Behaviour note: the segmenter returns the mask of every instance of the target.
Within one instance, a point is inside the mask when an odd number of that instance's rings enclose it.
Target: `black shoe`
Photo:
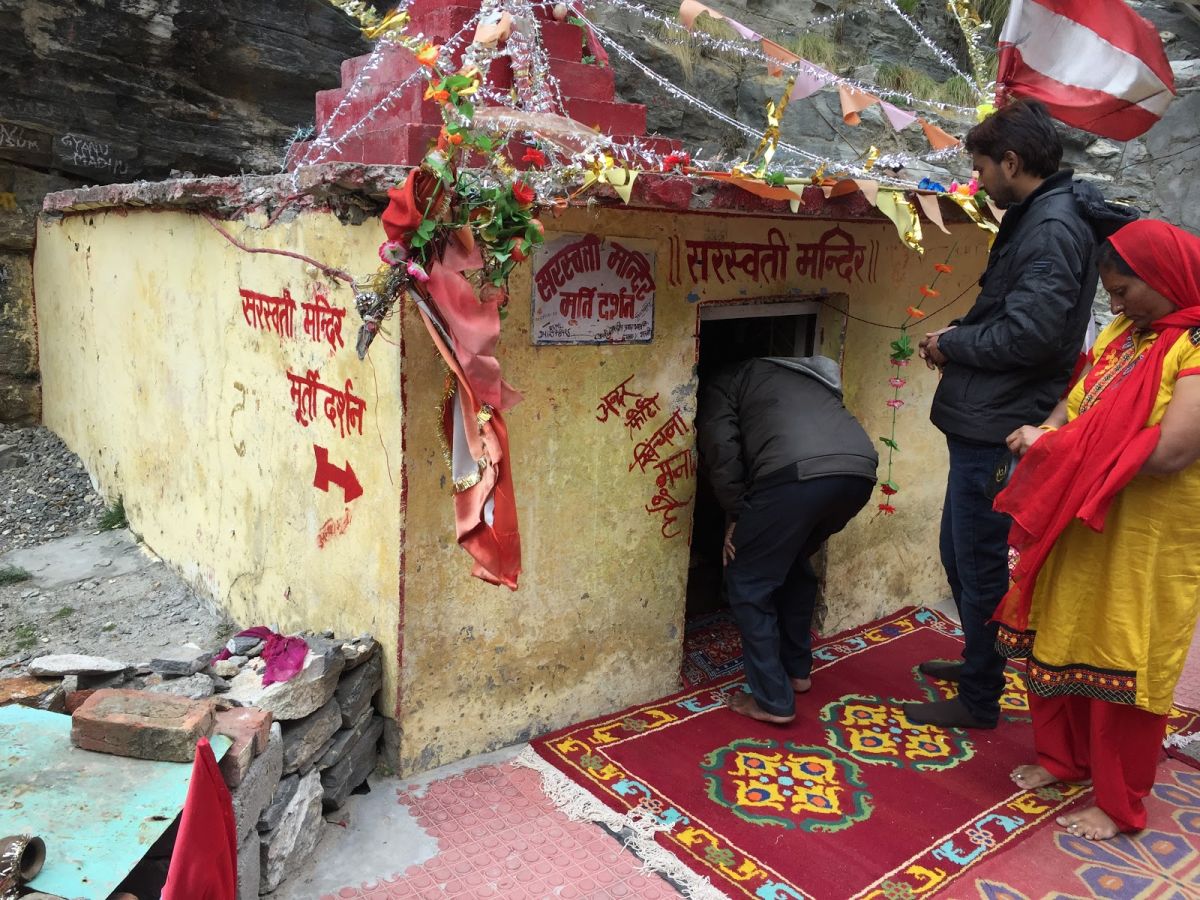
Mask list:
[[[946,700],[917,704],[908,704],[901,707],[905,716],[912,723],[922,725],[931,725],[944,728],[984,729],[995,729],[997,722],[986,722],[975,717],[957,697]]]
[[[958,682],[964,665],[962,661],[931,660],[921,663],[918,668],[921,673],[936,679],[952,682]]]

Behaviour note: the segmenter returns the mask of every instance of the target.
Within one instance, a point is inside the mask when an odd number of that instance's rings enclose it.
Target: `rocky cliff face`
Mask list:
[[[69,4],[47,0],[0,0],[0,239],[0,421],[36,421],[40,414],[29,261],[35,217],[45,193],[78,185],[162,178],[179,169],[207,175],[278,171],[285,146],[297,127],[311,121],[314,92],[337,84],[339,61],[368,49],[344,15],[321,0],[91,0]]]
[[[1200,144],[1200,22],[1169,0],[1129,3],[1159,28],[1175,72],[1179,95],[1162,121],[1144,137],[1123,145],[1065,128],[1066,164],[1095,179],[1110,198],[1126,201],[1200,233]],[[815,54],[808,57],[842,74],[878,85],[899,79],[914,93],[930,96],[930,88],[960,105],[973,105],[965,98],[955,101],[951,73],[905,24],[882,3],[797,0],[714,0],[711,5],[788,48]],[[680,45],[666,33],[637,14],[596,3],[594,16],[610,33],[653,69],[730,116],[760,130],[765,124],[765,103],[781,94],[783,79],[767,77],[761,63]],[[847,159],[863,156],[872,144],[886,152],[925,153],[930,148],[916,126],[898,133],[891,129],[875,107],[863,113],[860,127],[843,125],[837,93],[827,90],[789,106],[781,131],[784,140],[824,157]],[[682,139],[688,149],[734,161],[754,148],[742,134],[687,105],[652,83],[637,69],[613,54],[612,61],[620,97],[648,105],[648,129]],[[943,0],[901,3],[937,45],[953,54],[960,69],[969,70],[964,41]],[[916,166],[904,174],[916,179],[928,175],[944,183],[969,171],[969,163],[963,158],[942,166]],[[818,37],[803,37],[796,24],[842,11],[840,19],[818,29]],[[975,121],[969,117],[934,117],[950,134],[962,135]],[[670,0],[642,0],[642,5],[669,19],[677,14],[679,4]],[[976,5],[987,9],[1008,5],[994,2]]]

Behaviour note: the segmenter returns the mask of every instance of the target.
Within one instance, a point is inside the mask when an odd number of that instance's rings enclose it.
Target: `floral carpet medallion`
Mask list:
[[[913,672],[922,660],[961,656],[961,633],[955,624],[932,610],[905,610],[865,627],[820,641],[814,646],[813,687],[798,697],[796,721],[784,727],[752,721],[729,710],[728,694],[746,689],[738,676],[697,685],[669,697],[566,728],[531,742],[531,764],[542,772],[545,789],[565,809],[631,832],[638,855],[696,896],[773,900],[789,898],[900,900],[934,897],[1046,897],[1046,893],[1002,893],[1012,889],[1012,848],[1054,833],[1053,818],[1091,792],[1080,786],[1058,785],[1027,791],[1013,786],[1008,773],[1031,757],[1033,744],[1019,670],[1009,675],[1002,725],[993,731],[973,732],[916,725],[906,720],[901,705],[946,695],[944,685]],[[1129,863],[1123,868],[1093,858],[1076,860],[1090,870],[1074,892],[1053,897],[1200,897],[1195,890],[1156,894],[1129,893],[1150,863]],[[1182,802],[1200,789],[1182,780],[1161,802],[1176,799],[1178,833],[1200,827],[1200,812]],[[1172,838],[1145,846],[1141,858],[1166,867],[1174,858]],[[1170,723],[1185,738],[1199,729],[1196,711],[1182,710]],[[980,870],[994,870],[994,876],[980,879]]]
[[[852,762],[840,758],[824,747],[804,746],[770,740],[739,739],[712,752],[701,761],[700,768],[707,773],[708,798],[750,823],[825,832],[838,831],[871,816],[871,803],[858,767]]]
[[[949,730],[909,722],[899,704],[870,696],[850,695],[826,706],[820,711],[820,720],[827,725],[826,732],[828,744],[867,765],[887,765],[929,771],[950,768],[971,758],[974,752],[973,747],[963,731],[956,729]]]

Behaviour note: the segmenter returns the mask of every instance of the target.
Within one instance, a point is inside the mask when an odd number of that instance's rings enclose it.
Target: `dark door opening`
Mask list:
[[[703,392],[707,377],[727,365],[755,357],[812,356],[815,341],[816,325],[815,303],[789,302],[702,308],[701,313],[698,367],[699,391]],[[692,620],[727,608],[723,587],[722,547],[725,524],[724,515],[712,491],[702,461],[698,470],[691,539],[691,552],[686,597],[685,618]]]

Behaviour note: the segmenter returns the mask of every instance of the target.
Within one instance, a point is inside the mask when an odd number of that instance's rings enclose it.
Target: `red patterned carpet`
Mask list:
[[[996,731],[971,733],[909,724],[898,703],[947,695],[950,687],[921,677],[915,668],[922,659],[958,657],[961,645],[956,625],[931,610],[909,610],[818,645],[813,690],[800,699],[798,720],[785,728],[754,723],[727,710],[724,695],[743,687],[734,677],[692,688],[659,701],[566,729],[532,743],[547,792],[567,813],[628,828],[631,846],[649,863],[686,886],[694,897],[813,898],[952,896],[1008,897],[998,877],[995,892],[977,892],[977,872],[1001,861],[1032,835],[1053,831],[1040,826],[1088,791],[1063,785],[1032,791],[1017,791],[1007,776],[1013,767],[1029,760],[1032,741],[1021,674],[1011,670],[1003,723]],[[1186,734],[1197,729],[1200,714],[1181,711],[1172,726]]]
[[[741,645],[739,632],[730,612],[726,610],[688,621],[685,633],[681,678],[684,686],[692,687],[736,675],[742,671]]]
[[[983,863],[970,873],[974,890],[963,895],[988,900],[1065,900],[1090,897],[1138,900],[1145,898],[1200,898],[1200,772],[1173,759],[1160,765],[1151,797],[1147,799],[1150,821],[1148,829],[1135,835],[1121,835],[1105,843],[1090,842],[1055,828],[1039,828],[1019,845],[1019,862],[1005,853]]]

